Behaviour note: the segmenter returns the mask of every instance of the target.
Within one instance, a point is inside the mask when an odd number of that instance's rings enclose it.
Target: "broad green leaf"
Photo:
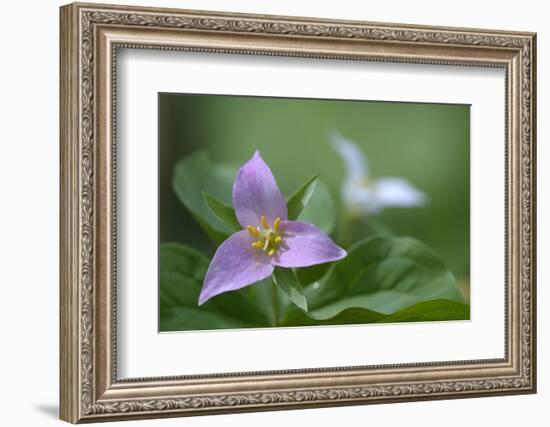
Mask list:
[[[339,325],[352,324],[377,323],[413,322],[422,321],[439,321],[462,320],[469,319],[469,305],[460,302],[451,300],[438,299],[419,303],[405,308],[394,313],[388,315],[363,308],[347,308],[334,316],[326,319],[320,318],[315,318],[315,314],[304,312],[295,308],[287,310],[280,324],[282,326],[299,326]]]
[[[379,319],[379,322],[403,322],[428,321],[468,320],[470,317],[470,306],[462,302],[451,300],[443,300],[439,299],[419,303],[401,310],[388,316],[383,319]]]
[[[221,329],[260,327],[265,327],[274,325],[271,303],[271,284],[269,279],[237,291],[228,292],[215,297],[198,307],[198,299],[204,278],[209,262],[207,258],[192,249],[180,244],[169,243],[160,245],[160,287],[159,291],[160,327],[161,332],[171,331]]]
[[[390,237],[394,236],[394,233],[378,219],[371,215],[367,217],[354,215],[344,210],[340,213],[338,228],[338,241],[343,247],[347,247],[356,242],[369,237],[381,236],[386,237]]]
[[[285,313],[280,323],[281,326],[310,326],[333,325],[356,324],[375,323],[385,316],[381,313],[363,308],[348,308],[338,313],[331,317],[325,318],[314,313],[307,313],[294,307],[289,307]]]
[[[308,310],[306,298],[301,285],[292,269],[288,268],[275,268],[272,277],[275,284],[287,295],[291,302],[303,310],[307,311]]]
[[[295,273],[300,283],[304,286],[311,284],[322,279],[331,265],[330,263],[325,263],[308,267],[300,268],[295,269]]]
[[[310,199],[309,202],[302,211],[299,217],[299,219],[315,225],[328,234],[333,232],[336,220],[336,211],[334,201],[326,184],[322,180],[317,179],[315,190]]]
[[[218,243],[226,239],[231,232],[230,228],[217,218],[206,205],[202,193],[204,191],[226,203],[230,201],[233,180],[237,169],[226,165],[212,162],[205,151],[198,151],[179,161],[175,166],[173,180],[173,189],[180,200],[211,239]]]
[[[307,205],[313,195],[317,184],[318,174],[316,174],[305,182],[287,201],[288,217],[291,220],[297,220],[303,210]]]
[[[203,192],[203,196],[207,206],[222,223],[226,225],[231,232],[235,232],[241,230],[242,228],[237,219],[233,207],[221,201],[205,192]]]
[[[309,309],[308,315],[316,320],[332,318],[351,308],[359,308],[387,315],[393,314],[407,307],[426,301],[441,299],[463,302],[454,277],[429,248],[412,238],[374,237],[359,242],[349,249],[347,257],[337,263],[333,264],[323,279],[308,286],[305,291]]]

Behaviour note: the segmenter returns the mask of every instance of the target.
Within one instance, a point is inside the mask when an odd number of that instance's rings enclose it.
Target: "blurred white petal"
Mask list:
[[[342,199],[349,213],[359,216],[377,214],[387,207],[414,207],[424,205],[427,201],[427,196],[402,177],[388,177],[372,180],[368,180],[368,166],[366,157],[357,145],[334,130],[329,133],[330,141],[335,150],[342,158],[346,169],[346,176],[342,185]]]
[[[334,130],[329,133],[329,139],[334,149],[342,158],[345,164],[347,179],[351,179],[360,180],[365,179],[368,175],[368,168],[367,159],[357,145]]]
[[[372,186],[377,202],[380,206],[380,208],[391,207],[413,207],[425,205],[427,198],[425,194],[416,188],[405,179],[397,177],[387,177],[385,178],[381,178],[375,181]]]
[[[375,202],[372,191],[363,185],[362,185],[360,181],[353,179],[346,179],[342,186],[342,199],[346,207],[351,213],[358,214],[363,214],[370,213],[377,208],[372,204]]]

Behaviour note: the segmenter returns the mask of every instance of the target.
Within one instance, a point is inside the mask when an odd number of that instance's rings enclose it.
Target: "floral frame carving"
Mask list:
[[[535,286],[536,212],[535,153],[535,68],[536,38],[534,33],[525,33],[253,15],[87,4],[73,4],[61,7],[61,70],[60,93],[61,181],[60,377],[61,389],[61,418],[72,423],[81,422],[296,408],[527,393],[536,391]],[[116,90],[116,49],[120,47],[163,49],[326,58],[501,67],[506,69],[506,261],[506,326],[504,359],[266,372],[185,377],[116,380],[116,256],[116,201],[114,139]]]

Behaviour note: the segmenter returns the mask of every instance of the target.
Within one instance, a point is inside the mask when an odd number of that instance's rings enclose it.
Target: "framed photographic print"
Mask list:
[[[74,3],[61,8],[61,347],[60,352],[61,418],[72,423],[83,422],[527,393],[536,391],[535,278],[536,193],[535,172],[535,33],[433,27]]]

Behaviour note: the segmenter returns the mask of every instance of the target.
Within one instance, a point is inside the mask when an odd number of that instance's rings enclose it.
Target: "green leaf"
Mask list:
[[[315,190],[318,177],[318,173],[305,182],[287,201],[288,217],[291,220],[297,220],[303,210],[307,205],[311,198]]]
[[[306,312],[308,310],[306,298],[300,283],[297,278],[293,270],[289,268],[275,268],[272,277],[275,284],[287,295],[291,302]]]
[[[160,308],[160,331],[204,330],[261,327],[273,326],[273,320],[271,310],[271,285],[269,279],[237,291],[228,292],[217,296],[206,302],[202,306],[198,306],[198,299],[209,261],[206,257],[186,246],[174,243],[168,243],[160,245],[160,256],[159,260],[160,274],[159,304]]]
[[[206,204],[215,216],[224,224],[228,227],[230,231],[235,232],[241,230],[242,228],[237,219],[233,207],[223,202],[203,191],[203,196]]]
[[[348,308],[338,313],[331,317],[326,318],[315,313],[309,312],[307,313],[294,307],[290,307],[284,314],[283,318],[280,321],[280,326],[311,326],[334,325],[356,324],[375,323],[384,317],[384,314],[363,308]]]
[[[401,310],[419,303],[435,300],[447,300],[464,303],[453,275],[449,272],[441,261],[431,250],[421,243],[411,238],[381,237],[373,237],[359,242],[350,248],[347,257],[332,266],[324,277],[306,288],[305,293],[309,308],[307,315],[316,322],[336,318],[343,322],[342,317],[346,319],[352,314],[357,319],[357,310],[347,311],[351,309],[366,309],[365,321],[372,322],[376,317],[375,313],[384,316],[393,315]],[[287,321],[296,322],[303,317],[294,313],[289,313],[284,315]],[[450,318],[456,317],[456,310],[448,314]],[[423,310],[428,309],[422,305]]]
[[[332,263],[326,263],[322,264],[319,264],[308,267],[298,268],[294,271],[300,283],[304,286],[311,284],[322,279],[330,267]]]
[[[422,302],[406,308],[387,316],[383,319],[379,319],[379,321],[388,322],[403,322],[430,321],[467,320],[470,316],[470,306],[461,302],[450,300],[433,300],[431,301]]]
[[[438,299],[419,303],[405,308],[389,315],[363,308],[347,308],[334,316],[329,318],[316,317],[315,314],[308,313],[295,309],[287,310],[284,317],[279,324],[282,326],[298,326],[342,325],[349,324],[382,323],[413,322],[464,320],[469,318],[470,307],[466,304],[456,301],[450,300]]]
[[[336,210],[334,201],[326,184],[318,178],[315,190],[308,203],[302,211],[299,218],[304,221],[315,225],[329,235],[334,229],[336,221]]]
[[[395,234],[378,219],[371,215],[367,217],[354,215],[344,210],[341,214],[338,233],[338,241],[343,247],[347,247],[356,242],[364,239],[368,237],[382,236],[387,237],[391,237]]]
[[[205,151],[198,151],[184,158],[177,163],[174,169],[173,188],[179,199],[190,212],[201,227],[214,242],[219,243],[226,239],[231,233],[231,229],[218,218],[207,206],[202,195],[203,191],[225,202],[229,202],[233,181],[238,168],[212,162]]]

